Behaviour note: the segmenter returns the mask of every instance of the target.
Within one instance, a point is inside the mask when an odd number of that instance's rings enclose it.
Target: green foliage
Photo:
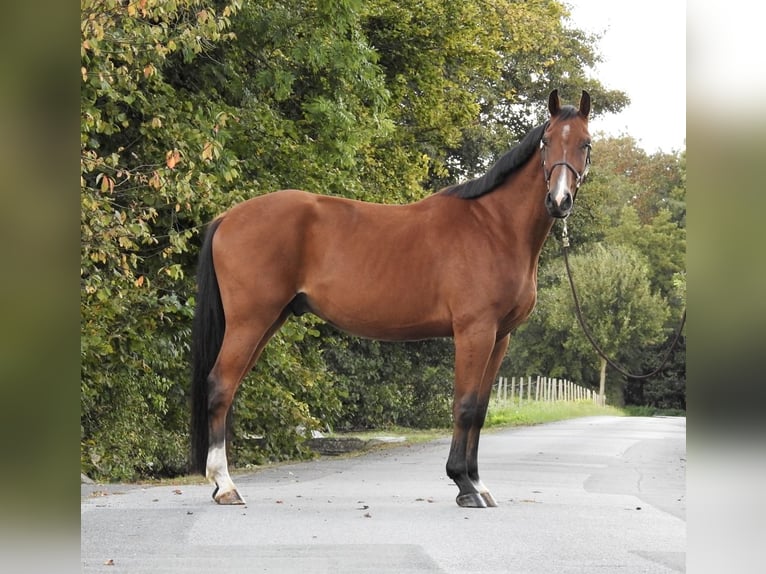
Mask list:
[[[241,465],[308,456],[310,452],[302,444],[313,430],[324,430],[335,423],[340,414],[341,405],[333,379],[328,373],[321,356],[321,342],[318,331],[314,327],[316,320],[289,321],[266,348],[255,368],[243,381],[234,406],[234,437],[231,462]],[[253,437],[263,437],[258,442]]]
[[[627,406],[623,409],[626,415],[631,416],[645,417],[660,416],[680,416],[685,417],[686,413],[685,409],[669,408],[659,408],[651,406],[641,406],[633,405],[631,406]]]
[[[383,343],[336,334],[333,343],[324,353],[326,364],[332,372],[341,395],[343,416],[337,430],[355,430],[396,426],[408,426],[414,428],[430,428],[446,426],[451,422],[452,373],[453,354],[451,342],[443,340],[423,341],[408,343]]]
[[[172,61],[182,66],[200,56],[209,45],[231,39],[226,30],[236,9],[236,2],[215,12],[209,2],[186,0],[129,3],[83,0],[81,6],[81,331],[82,461],[84,469],[103,479],[179,473],[185,466],[186,405],[184,387],[178,383],[185,377],[193,289],[189,279],[198,226],[233,198],[225,196],[226,182],[237,178],[237,159],[225,149],[227,118],[225,109],[193,94],[176,90],[165,81],[165,71]]]
[[[591,244],[586,252],[569,257],[583,314],[594,338],[608,355],[618,362],[630,365],[636,363],[634,350],[664,340],[663,327],[668,314],[667,304],[659,295],[651,291],[646,263],[635,249],[624,246]],[[583,333],[574,312],[570,288],[562,264],[558,261],[547,269],[556,279],[549,279],[550,286],[540,292],[538,308],[528,325],[520,328],[519,335],[523,345],[534,348],[535,361],[533,371],[547,373],[551,376],[564,376],[595,388],[601,360]],[[535,345],[531,337],[545,337],[546,346]],[[621,400],[622,390],[620,386],[617,401]]]

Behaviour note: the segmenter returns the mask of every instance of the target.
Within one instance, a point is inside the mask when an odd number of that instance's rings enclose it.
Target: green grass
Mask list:
[[[521,426],[538,424],[580,417],[601,415],[622,416],[626,414],[623,410],[609,406],[602,407],[594,405],[591,401],[565,402],[549,402],[535,401],[519,405],[508,402],[499,402],[491,400],[484,428],[512,426]]]

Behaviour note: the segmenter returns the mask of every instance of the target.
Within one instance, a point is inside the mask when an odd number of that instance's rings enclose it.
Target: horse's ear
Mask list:
[[[554,89],[549,96],[549,100],[548,104],[549,110],[551,117],[555,116],[559,113],[560,109],[560,102],[558,94],[558,89]]]
[[[589,93],[583,89],[579,105],[579,112],[583,117],[587,118],[589,113],[590,109],[591,102]]]

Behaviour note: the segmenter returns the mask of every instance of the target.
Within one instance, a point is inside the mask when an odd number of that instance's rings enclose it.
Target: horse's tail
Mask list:
[[[208,228],[199,257],[197,275],[197,289],[196,304],[192,332],[192,380],[191,395],[192,401],[190,430],[191,440],[191,471],[204,474],[206,470],[206,462],[209,443],[208,408],[209,375],[215,363],[222,344],[225,328],[225,321],[218,283],[212,256],[212,241],[221,219],[216,219]]]

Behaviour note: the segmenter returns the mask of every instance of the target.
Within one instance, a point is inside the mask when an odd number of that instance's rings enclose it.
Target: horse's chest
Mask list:
[[[499,322],[498,329],[499,333],[506,334],[511,332],[527,320],[535,306],[536,302],[536,285],[533,284],[521,290],[507,301],[505,305],[506,309]]]

